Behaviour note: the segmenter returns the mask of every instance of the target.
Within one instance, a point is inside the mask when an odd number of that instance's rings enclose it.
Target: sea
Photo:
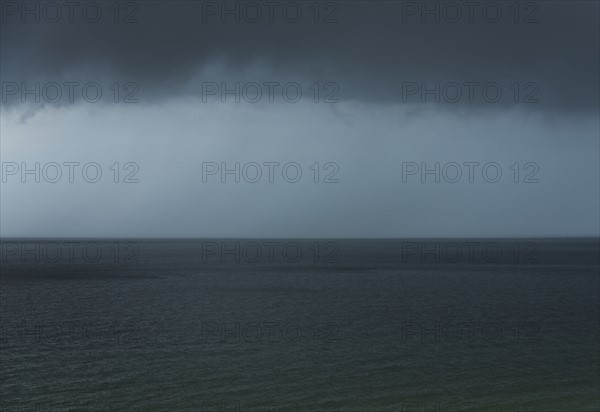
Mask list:
[[[0,411],[135,411],[268,412],[381,411],[408,412],[596,412],[600,410],[600,246],[596,239],[35,239],[2,239],[0,247]]]

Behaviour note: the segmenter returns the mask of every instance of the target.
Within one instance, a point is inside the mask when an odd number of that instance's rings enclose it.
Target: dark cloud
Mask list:
[[[434,15],[425,15],[427,21],[423,24],[420,13],[407,15],[412,6],[423,7],[422,2],[360,1],[336,2],[338,11],[329,3],[321,2],[319,20],[332,14],[338,23],[314,23],[313,2],[298,2],[304,14],[298,23],[288,23],[280,12],[286,3],[276,2],[273,22],[269,23],[267,13],[258,23],[249,23],[241,13],[240,23],[234,23],[235,15],[228,15],[224,25],[219,15],[202,14],[214,6],[223,7],[224,2],[162,1],[138,2],[137,23],[114,23],[109,2],[103,2],[103,18],[97,23],[86,23],[77,12],[73,23],[68,22],[65,7],[60,23],[34,22],[21,23],[18,15],[8,14],[3,1],[2,44],[2,81],[22,81],[93,80],[99,78],[138,82],[146,102],[200,91],[199,81],[241,80],[246,81],[333,81],[340,86],[340,99],[382,103],[403,103],[402,82],[426,82],[430,87],[436,82],[498,82],[506,97],[493,107],[512,104],[513,93],[509,89],[514,82],[521,82],[521,101],[531,89],[523,90],[523,83],[530,82],[540,89],[534,94],[541,102],[530,107],[576,111],[598,111],[599,38],[598,25],[599,3],[592,1],[558,2],[521,2],[519,20],[534,19],[538,22],[516,22],[512,2],[477,2],[471,23],[467,2],[459,2],[463,15],[458,23],[450,23],[452,9],[447,9],[436,24]],[[212,71],[210,79],[198,77],[200,73],[214,62],[220,62],[222,71]],[[501,6],[503,16],[495,23],[487,22],[494,14],[490,4]],[[429,8],[444,7],[444,2],[427,2]],[[419,93],[407,97],[407,102],[419,102]],[[229,8],[244,7],[242,2],[227,2]],[[255,64],[265,69],[256,74],[249,70]],[[483,7],[488,7],[487,20],[482,14]],[[476,96],[474,102],[490,106]],[[462,93],[469,91],[463,84]]]

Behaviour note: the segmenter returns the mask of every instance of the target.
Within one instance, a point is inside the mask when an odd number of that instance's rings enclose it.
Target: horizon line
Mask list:
[[[207,240],[270,240],[274,239],[279,240],[285,239],[286,240],[426,240],[430,239],[439,240],[450,239],[454,240],[469,239],[505,239],[509,240],[524,239],[549,240],[596,240],[600,241],[600,236],[578,236],[566,235],[544,236],[535,236],[530,236],[441,236],[437,237],[433,236],[393,237],[303,237],[235,237],[217,236],[209,237],[205,236],[201,237],[155,237],[151,236],[147,237],[134,237],[122,236],[108,237],[104,236],[98,237],[92,236],[84,237],[78,236],[68,237],[60,236],[52,237],[44,236],[34,237],[26,236],[22,237],[18,236],[0,236],[0,241],[11,240],[114,240]]]

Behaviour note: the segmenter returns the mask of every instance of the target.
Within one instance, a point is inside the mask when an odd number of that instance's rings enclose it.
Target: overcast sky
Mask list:
[[[0,158],[2,162],[0,235],[8,237],[413,237],[597,236],[600,230],[599,107],[599,2],[583,1],[508,2],[426,2],[380,1],[311,2],[231,2],[171,1],[123,2],[116,9],[112,1],[84,2],[72,11],[60,1],[57,8],[42,2],[1,2],[0,63],[2,86]],[[239,184],[234,173],[221,176],[223,165],[232,170],[239,163]],[[40,162],[39,183],[35,172],[22,176],[23,166],[32,169]],[[61,166],[62,176],[57,178],[55,163]],[[93,184],[98,166],[103,174]]]

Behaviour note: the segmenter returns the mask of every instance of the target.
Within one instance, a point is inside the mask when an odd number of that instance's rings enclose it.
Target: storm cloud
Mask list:
[[[71,10],[66,2],[2,2],[0,68],[2,81],[1,156],[3,166],[1,212],[2,236],[281,237],[595,236],[599,229],[599,3],[590,1],[556,2],[429,2],[355,1],[333,2],[203,2],[199,1],[81,2]],[[102,182],[68,181],[65,162],[98,163],[103,171]],[[81,87],[91,82],[100,85],[103,94],[98,104],[81,99]],[[63,179],[55,184],[43,173],[49,163],[61,164]],[[302,180],[295,182],[280,169],[293,162],[302,168]],[[501,167],[502,179],[481,172],[490,163]],[[279,163],[275,181],[269,181],[266,163]],[[137,167],[135,184],[123,184],[123,179]],[[61,86],[62,98],[49,102],[56,93],[49,84]],[[261,165],[261,181],[253,182],[256,164]],[[471,182],[467,164],[479,164]],[[23,167],[35,169],[23,181]],[[239,163],[239,172],[221,174]],[[67,98],[72,86],[76,102]]]
[[[57,1],[62,18],[57,19],[55,10],[37,2],[3,2],[2,31],[2,74],[4,81],[51,81],[96,79],[102,77],[135,81],[147,101],[180,95],[201,93],[200,81],[245,80],[283,81],[299,80],[332,81],[339,85],[339,97],[345,100],[380,103],[420,101],[420,89],[416,99],[401,88],[403,83],[424,83],[430,88],[450,82],[460,83],[464,96],[458,102],[487,104],[477,96],[470,102],[463,82],[500,83],[506,96],[513,82],[534,82],[540,88],[535,93],[539,103],[530,108],[598,111],[599,61],[598,3],[589,1],[563,2],[523,2],[517,7],[507,2],[404,2],[375,1],[323,2],[317,7],[314,2],[242,2],[148,1],[122,4],[119,19],[126,21],[115,23],[114,7],[100,1],[100,8],[71,7]],[[216,63],[220,67],[207,78],[200,77]],[[497,102],[504,106],[512,103],[512,95]],[[455,98],[454,89],[445,92]],[[479,85],[474,93],[482,93]]]

